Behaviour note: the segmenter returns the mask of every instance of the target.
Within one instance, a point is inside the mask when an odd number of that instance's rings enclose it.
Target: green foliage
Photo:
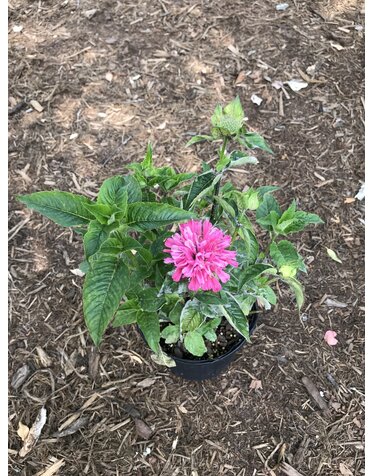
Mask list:
[[[24,203],[27,207],[36,211],[62,226],[67,227],[72,227],[82,225],[87,225],[95,217],[87,210],[86,206],[93,203],[88,198],[67,192],[55,191],[47,191],[45,192],[37,192],[27,195],[17,197],[20,202]]]
[[[304,262],[291,241],[277,239],[304,230],[307,225],[324,223],[317,215],[298,210],[295,201],[283,212],[273,194],[279,186],[244,187],[242,191],[225,178],[231,169],[258,164],[258,160],[251,153],[273,152],[258,132],[248,131],[240,98],[236,98],[225,106],[217,105],[211,119],[212,125],[210,135],[197,135],[188,140],[187,147],[204,141],[218,145],[217,159],[201,163],[202,173],[177,172],[170,166],[156,167],[152,146],[148,143],[143,160],[128,165],[129,174],[112,176],[103,181],[95,201],[83,196],[61,191],[41,191],[18,197],[19,201],[60,225],[71,228],[83,235],[84,255],[80,268],[85,274],[83,290],[83,307],[85,320],[93,342],[98,346],[109,324],[114,328],[136,323],[153,353],[150,358],[161,365],[174,366],[176,362],[161,349],[161,338],[168,344],[182,343],[188,352],[201,358],[207,354],[207,342],[214,342],[217,338],[216,332],[222,321],[229,322],[237,332],[249,340],[248,316],[255,304],[267,310],[276,305],[277,300],[273,284],[279,280],[287,284],[293,293],[299,310],[304,302],[303,288],[297,277],[298,271],[307,272]],[[221,292],[201,291],[189,291],[187,278],[176,283],[172,278],[174,266],[164,262],[165,240],[174,234],[177,224],[191,219],[208,219],[232,238],[230,249],[235,251],[239,267],[225,267],[230,279],[224,283]],[[255,222],[268,232],[262,242],[257,239]]]
[[[83,302],[85,321],[93,341],[97,345],[100,343],[103,335],[118,308],[121,299],[130,285],[128,268],[124,262],[115,255],[103,254],[96,254],[94,259],[91,264],[91,268],[88,272],[85,279],[83,291]]]

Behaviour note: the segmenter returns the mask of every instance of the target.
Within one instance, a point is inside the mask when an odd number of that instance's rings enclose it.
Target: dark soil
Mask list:
[[[9,11],[9,380],[27,363],[31,370],[23,384],[9,390],[9,475],[40,476],[51,466],[56,476],[153,476],[278,476],[289,473],[282,460],[304,476],[364,475],[364,202],[354,198],[364,180],[364,7],[359,0],[291,0],[286,11],[277,11],[275,0],[244,1],[166,0],[147,2],[80,0],[10,0]],[[209,132],[209,119],[217,102],[227,103],[239,93],[250,128],[265,136],[275,155],[259,154],[260,165],[230,174],[235,184],[243,186],[280,185],[276,195],[283,206],[297,198],[300,208],[319,214],[326,223],[301,234],[295,239],[310,271],[303,279],[307,300],[299,317],[292,296],[286,288],[279,286],[279,304],[263,317],[252,338],[226,373],[214,381],[186,382],[152,362],[150,354],[135,327],[109,332],[96,352],[84,326],[81,299],[82,279],[72,273],[83,257],[81,238],[22,207],[15,195],[55,188],[94,197],[101,182],[110,175],[122,173],[126,164],[143,158],[148,140],[152,141],[156,164],[171,164],[180,172],[199,170],[201,160],[217,160],[212,147],[205,143],[186,149],[184,145],[192,134]],[[37,443],[24,459],[18,455],[22,442],[17,432],[20,423],[31,427],[44,404],[48,418]],[[272,82],[306,78],[307,87],[296,93],[287,86],[277,90]],[[307,376],[319,391],[327,410],[318,405],[302,382]],[[323,337],[329,328],[337,332],[338,345],[329,347]],[[342,265],[330,259],[325,248],[333,249],[342,260]],[[250,101],[253,93],[264,99],[260,107]],[[31,101],[36,100],[44,110],[33,109]]]

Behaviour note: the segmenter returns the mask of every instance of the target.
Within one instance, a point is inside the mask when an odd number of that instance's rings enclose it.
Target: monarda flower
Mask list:
[[[175,265],[176,269],[172,276],[173,280],[177,282],[182,278],[189,278],[189,283],[188,288],[192,291],[198,291],[198,290],[218,292],[222,289],[220,281],[225,284],[230,278],[230,275],[223,270],[229,265],[237,267],[236,256],[236,251],[226,250],[231,244],[231,237],[223,233],[223,231],[213,226],[208,220],[202,221],[196,221],[192,220],[179,226],[180,233],[176,233],[165,241],[165,253],[170,253],[171,257],[165,259],[164,263],[171,263]]]

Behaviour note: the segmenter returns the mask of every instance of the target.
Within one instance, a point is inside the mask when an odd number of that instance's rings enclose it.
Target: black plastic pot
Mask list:
[[[176,366],[169,369],[176,375],[188,380],[196,381],[200,381],[217,377],[221,373],[226,370],[229,365],[236,357],[237,352],[243,347],[246,341],[242,336],[242,339],[237,343],[225,354],[214,359],[196,360],[190,360],[173,356],[171,356],[176,363]],[[249,327],[250,335],[252,335],[257,324],[258,314],[257,312],[254,313],[249,316]]]
[[[234,345],[227,353],[214,359],[192,360],[181,358],[170,355],[176,363],[176,366],[169,368],[173,373],[185,379],[195,381],[200,381],[217,377],[221,373],[226,370],[229,365],[236,357],[237,352],[242,348],[246,341],[242,336],[241,340]],[[254,312],[249,317],[249,333],[252,335],[256,327],[259,314],[256,308],[254,308]],[[145,341],[143,334],[138,327],[139,332]]]

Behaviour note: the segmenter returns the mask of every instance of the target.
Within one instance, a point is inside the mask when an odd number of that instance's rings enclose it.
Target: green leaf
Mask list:
[[[337,256],[336,252],[331,249],[327,248],[326,247],[327,253],[330,257],[333,260],[337,262],[342,264],[342,263],[341,259]]]
[[[136,299],[131,299],[120,305],[115,315],[114,320],[112,323],[112,327],[117,327],[134,323],[136,323],[139,314],[141,310]]]
[[[92,204],[91,200],[83,196],[73,194],[68,192],[54,191],[46,191],[44,192],[36,192],[28,195],[18,196],[17,199],[29,208],[34,210],[45,216],[61,226],[70,227],[82,225],[87,225],[95,217],[86,209],[85,205]]]
[[[225,114],[232,117],[237,120],[241,123],[243,121],[244,117],[244,111],[241,104],[239,96],[237,96],[234,100],[229,103],[224,109]]]
[[[261,224],[265,229],[270,229],[271,224],[276,216],[279,217],[281,216],[281,211],[278,203],[272,195],[266,194],[264,197],[262,202],[256,211],[256,216],[257,222]],[[273,213],[270,212],[275,212],[275,214]]]
[[[202,335],[196,331],[191,331],[186,334],[184,341],[185,348],[193,355],[200,357],[204,355],[207,351]]]
[[[107,224],[108,221],[112,215],[113,211],[112,207],[110,205],[104,204],[94,203],[90,203],[92,204],[86,204],[84,205],[87,210],[91,213],[99,223],[103,224]]]
[[[209,141],[213,140],[213,138],[212,136],[204,135],[197,135],[193,137],[187,142],[187,143],[185,147],[188,147],[196,143],[198,143],[204,141]]]
[[[191,186],[187,196],[184,203],[184,207],[187,211],[193,203],[205,190],[211,186],[215,177],[215,173],[212,171],[208,171],[204,173],[197,176],[193,182]]]
[[[275,274],[276,270],[275,268],[270,265],[266,264],[253,264],[255,265],[248,266],[248,268],[240,274],[239,283],[239,289],[240,289],[250,281],[252,281],[259,276],[264,273],[268,273]]]
[[[242,265],[255,263],[258,256],[259,246],[256,238],[252,232],[246,228],[240,228],[238,232],[239,235],[242,239],[235,242],[234,246],[237,252],[237,261]]]
[[[248,156],[246,153],[239,151],[233,151],[230,156],[231,160],[229,167],[236,167],[248,164],[252,164],[254,165],[258,164],[258,159],[252,156]]]
[[[219,159],[216,164],[216,168],[217,172],[221,172],[224,169],[230,164],[231,160],[229,156],[230,155],[223,154]]]
[[[188,220],[196,216],[192,213],[187,211],[173,206],[159,203],[147,202],[137,202],[139,203],[129,204],[128,209],[128,225],[140,230],[146,230],[153,229],[170,224],[172,224]]]
[[[158,291],[154,288],[147,288],[137,293],[139,300],[139,304],[143,311],[152,312],[156,312],[161,306],[164,302],[164,297],[158,298]]]
[[[178,325],[169,325],[163,329],[161,333],[161,337],[165,339],[165,343],[168,344],[173,344],[178,342],[180,335],[180,329]]]
[[[273,154],[273,152],[269,146],[268,146],[263,137],[258,134],[254,132],[246,132],[243,137],[244,137],[244,141],[246,146],[250,149],[254,149],[258,148],[265,151],[270,153]]]
[[[144,169],[152,169],[153,167],[153,161],[152,157],[153,153],[151,143],[148,143],[145,157],[142,163],[143,170]]]
[[[128,236],[123,236],[121,237],[111,237],[104,241],[100,248],[100,252],[102,253],[116,255],[123,252],[131,250],[140,250],[144,247],[136,240]]]
[[[159,345],[159,347],[158,352],[154,354],[151,355],[151,359],[156,363],[160,365],[163,365],[167,367],[175,367],[176,363],[172,358],[162,351],[162,350]]]
[[[137,318],[137,322],[139,327],[143,334],[150,348],[156,353],[159,351],[160,331],[160,326],[159,317],[157,313],[153,312],[140,312]]]
[[[109,236],[109,230],[107,226],[100,223],[94,220],[90,222],[87,233],[85,234],[83,239],[85,255],[87,259],[91,256],[95,254],[100,248],[102,244]]]
[[[303,288],[300,282],[296,279],[292,277],[293,278],[286,278],[285,281],[290,287],[293,292],[294,292],[297,304],[299,311],[302,307],[304,303],[304,299]]]
[[[222,198],[218,196],[215,196],[215,200],[230,217],[234,218],[236,215],[234,208],[225,200]]]
[[[271,243],[270,248],[270,255],[272,259],[281,273],[283,267],[285,267],[283,271],[288,276],[292,275],[290,274],[289,267],[296,270],[300,270],[306,273],[306,267],[301,257],[292,243],[286,240],[283,240],[277,243]]]
[[[247,316],[244,315],[237,301],[231,293],[225,292],[228,302],[228,303],[220,306],[220,310],[230,324],[232,326],[249,342],[249,328]]]
[[[180,317],[180,325],[183,332],[192,331],[199,327],[203,320],[200,314],[200,306],[199,302],[195,299],[186,302],[182,310]]]
[[[301,211],[296,211],[296,204],[295,199],[289,208],[285,211],[283,213],[275,227],[275,231],[279,234],[287,234],[295,232],[302,231],[308,224],[312,224],[323,223],[323,222],[318,216],[318,215]]]
[[[266,194],[271,193],[280,189],[280,187],[276,186],[262,186],[257,188],[257,192],[258,192],[260,198],[263,199],[263,198]]]
[[[223,302],[221,296],[217,293],[211,293],[203,291],[204,292],[198,292],[195,296],[196,299],[200,302],[204,304],[218,305],[222,303]]]
[[[107,327],[118,307],[121,299],[123,295],[130,285],[130,278],[128,269],[124,262],[115,256],[97,253],[92,257],[91,264],[91,268],[86,276],[83,289],[83,304],[85,320],[92,339],[96,346],[99,344]]]
[[[100,188],[99,193],[97,199],[97,203],[111,206],[115,205],[121,209],[125,209],[127,205],[129,196],[128,189],[128,180],[122,176],[113,176],[103,182]]]

